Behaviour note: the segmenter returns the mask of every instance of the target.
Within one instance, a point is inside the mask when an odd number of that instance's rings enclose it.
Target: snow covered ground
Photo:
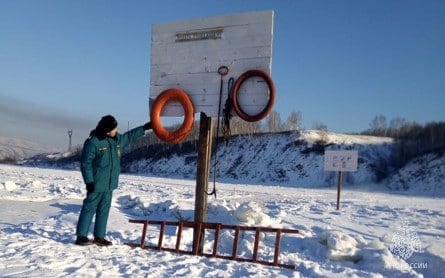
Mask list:
[[[114,277],[119,276],[142,277],[422,277],[442,277],[445,272],[445,204],[443,198],[415,197],[415,192],[399,195],[389,191],[376,192],[362,187],[345,187],[342,192],[341,210],[336,211],[336,190],[332,188],[318,189],[238,184],[217,184],[217,198],[208,197],[207,221],[254,226],[284,227],[301,230],[299,235],[287,235],[283,238],[280,259],[283,263],[296,265],[295,270],[234,261],[177,254],[163,251],[146,250],[125,246],[123,242],[139,242],[142,226],[128,223],[128,219],[143,219],[176,221],[193,219],[195,180],[168,179],[128,175],[121,175],[120,188],[115,191],[108,227],[108,236],[115,244],[111,247],[86,246],[82,247],[73,244],[77,219],[85,193],[84,186],[79,172],[0,165],[0,277]],[[270,260],[273,256],[274,236],[267,233],[261,236],[259,258]],[[244,233],[240,239],[238,255],[248,258],[252,255],[253,233]],[[231,253],[233,234],[228,231],[220,235],[220,253]],[[158,239],[156,229],[149,229],[147,241],[154,245]],[[168,230],[164,243],[171,246],[175,243],[174,231]],[[185,246],[191,245],[192,231],[187,231],[182,235]],[[207,239],[205,248],[209,248],[213,242]]]

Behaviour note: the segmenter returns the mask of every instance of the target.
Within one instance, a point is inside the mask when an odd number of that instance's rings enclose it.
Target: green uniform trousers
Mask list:
[[[94,227],[94,237],[103,238],[105,237],[108,217],[111,205],[112,196],[112,192],[100,192],[94,193],[87,193],[87,197],[84,199],[82,208],[79,216],[79,220],[77,225],[76,236],[83,236],[87,237],[94,213],[96,215]]]

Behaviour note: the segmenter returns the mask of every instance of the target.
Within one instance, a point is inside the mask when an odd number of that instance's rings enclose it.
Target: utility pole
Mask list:
[[[130,129],[130,121],[128,121],[127,124],[127,133]],[[131,142],[128,146],[128,150],[131,150],[129,151],[130,153],[132,149]]]
[[[69,142],[68,151],[71,151],[72,147],[72,138],[73,130],[71,129],[72,130],[68,130]]]

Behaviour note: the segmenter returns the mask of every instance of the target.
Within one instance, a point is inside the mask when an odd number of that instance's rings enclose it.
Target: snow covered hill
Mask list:
[[[407,193],[414,193],[418,195],[424,195],[425,193],[434,196],[445,196],[445,153],[435,153],[421,156],[414,159],[392,176],[388,182],[390,188],[397,191],[403,191]]]
[[[57,151],[57,149],[41,145],[36,143],[21,139],[4,137],[0,136],[0,161],[16,161],[24,159],[41,153],[52,152]]]
[[[227,147],[222,141],[217,151],[217,180],[223,182],[317,188],[324,187],[336,187],[338,174],[334,172],[327,172],[324,168],[324,150],[358,150],[358,170],[354,172],[345,172],[343,176],[343,184],[352,187],[368,188],[370,190],[378,191],[389,188],[400,193],[408,191],[423,196],[440,196],[445,197],[445,153],[428,154],[418,157],[400,169],[394,165],[392,156],[395,146],[393,138],[342,134],[310,130],[301,132],[290,132],[270,134],[260,134],[253,136],[234,136]],[[127,172],[164,177],[195,178],[197,151],[193,149],[183,152],[167,152],[161,157],[157,151],[153,157],[151,153],[144,153],[145,158],[134,160],[122,165]],[[212,158],[211,177],[213,177],[214,158]]]
[[[261,184],[273,184],[312,187],[321,187],[332,186],[336,184],[337,173],[324,171],[324,151],[341,149],[346,150],[357,150],[359,154],[359,164],[358,171],[354,173],[345,173],[345,184],[355,184],[374,183],[381,178],[382,173],[389,171],[388,166],[392,149],[392,139],[379,137],[351,135],[313,131],[305,131],[300,133],[292,132],[269,134],[260,134],[253,136],[234,136],[227,147],[222,141],[217,151],[217,178],[226,182],[242,182]],[[161,158],[157,155],[152,158],[148,152],[146,158],[134,161],[123,167],[129,172],[168,177],[174,176],[179,177],[194,178],[196,174],[196,150],[185,153],[172,153]],[[212,157],[212,166],[214,161]]]
[[[227,146],[221,141],[217,151],[217,182],[274,185],[312,188],[335,187],[337,183],[337,173],[324,171],[324,150],[358,150],[358,171],[344,173],[343,184],[347,186],[364,188],[371,184],[370,190],[379,191],[389,188],[400,193],[408,191],[424,196],[445,196],[445,158],[443,153],[428,154],[417,158],[399,170],[394,164],[392,155],[395,145],[392,138],[341,134],[335,133],[309,130],[301,132],[290,132],[235,136],[231,140]],[[122,159],[123,172],[169,178],[173,177],[180,178],[195,179],[196,173],[197,150],[195,143],[186,142],[181,144],[167,145],[155,145],[125,153]],[[24,165],[75,169],[79,168],[79,154],[73,156],[67,153],[56,155],[40,155],[26,161]],[[212,157],[211,180],[213,180],[213,173],[214,157]]]

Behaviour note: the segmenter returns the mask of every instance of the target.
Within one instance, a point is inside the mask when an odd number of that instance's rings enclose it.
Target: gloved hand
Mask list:
[[[152,129],[152,123],[150,122],[146,122],[148,123],[144,124],[143,128],[145,129],[143,130],[147,130]]]
[[[87,192],[90,193],[94,192],[94,183],[87,183],[86,186]]]

